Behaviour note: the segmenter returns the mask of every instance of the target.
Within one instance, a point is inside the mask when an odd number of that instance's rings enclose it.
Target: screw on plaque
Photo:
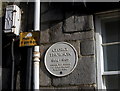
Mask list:
[[[60,74],[62,74],[62,71],[60,71]]]

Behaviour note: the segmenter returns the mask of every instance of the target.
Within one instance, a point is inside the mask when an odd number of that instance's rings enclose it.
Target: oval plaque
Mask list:
[[[46,68],[52,75],[62,77],[60,76],[65,76],[71,73],[75,68],[77,64],[78,60],[78,56],[77,52],[73,46],[69,43],[65,42],[59,42],[54,44],[47,50],[47,51],[45,55],[45,64]]]

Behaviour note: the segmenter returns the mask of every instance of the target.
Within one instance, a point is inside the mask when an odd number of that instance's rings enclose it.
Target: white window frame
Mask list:
[[[111,18],[120,17],[120,10],[115,10],[111,11],[97,13],[95,15],[95,23],[96,29],[95,27],[96,31],[96,36],[95,34],[96,38],[96,53],[97,59],[96,57],[97,61],[97,89],[106,89],[106,87],[103,83],[105,82],[103,82],[104,80],[102,79],[105,79],[101,76],[106,75],[113,75],[120,74],[120,71],[110,71],[104,72],[104,65],[103,54],[102,41],[101,30],[102,32],[101,27],[101,20],[104,19]],[[115,43],[117,43],[116,41]]]

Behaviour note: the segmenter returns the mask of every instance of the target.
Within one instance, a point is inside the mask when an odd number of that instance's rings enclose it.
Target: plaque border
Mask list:
[[[76,67],[78,62],[78,54],[74,46],[71,44],[67,42],[57,42],[53,44],[47,49],[47,50],[44,57],[44,63],[46,68],[49,73],[53,75],[58,77],[62,77],[68,75],[73,72],[73,71]],[[62,44],[60,43],[65,44],[71,47],[73,50],[75,54],[75,60],[76,58],[75,62],[76,61],[73,68],[72,69],[72,70],[65,74],[60,74],[62,75],[55,74],[52,72],[50,70],[47,65],[46,57],[47,57],[48,52],[53,46],[57,44]]]

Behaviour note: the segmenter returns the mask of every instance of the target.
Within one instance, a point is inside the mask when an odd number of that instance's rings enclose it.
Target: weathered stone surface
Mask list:
[[[77,86],[67,86],[69,87],[65,86],[67,87],[42,87],[41,86],[40,91],[82,91],[80,90],[82,89]]]
[[[62,32],[62,23],[60,23],[56,25],[50,29],[50,42],[54,42],[63,41],[76,40],[80,40],[89,39],[93,39],[94,37],[94,31],[90,30],[92,31],[80,32],[73,33],[67,34]]]
[[[85,32],[79,32],[68,34],[64,34],[64,40],[79,40],[92,39],[94,38],[94,31],[87,31]]]
[[[73,46],[76,50],[78,54],[78,57],[80,57],[80,41],[78,40],[76,41],[68,41],[69,43],[73,45]]]
[[[61,23],[58,23],[49,29],[45,30],[46,31],[41,31],[41,35],[40,39],[41,43],[49,43],[53,42],[51,43],[56,42],[62,41],[75,40],[80,40],[89,39],[93,39],[94,37],[94,31],[93,30],[89,31],[80,32],[70,33],[64,33],[63,30],[63,22],[59,22]]]
[[[64,25],[63,24],[63,16],[60,10],[58,11],[54,9],[54,10],[48,10],[48,8],[50,9],[48,3],[46,7],[43,11],[42,14],[42,20],[41,24],[42,24],[41,28],[43,28],[41,32],[40,41],[41,42],[40,49],[41,56],[40,69],[40,86],[45,88],[45,91],[46,91],[47,87],[49,89],[53,88],[52,91],[64,90],[64,89],[69,91],[71,90],[76,91],[80,90],[79,91],[86,89],[86,88],[89,89],[88,87],[85,87],[80,84],[92,84],[96,82],[95,64],[94,60],[95,61],[94,57],[87,56],[87,57],[85,56],[81,58],[81,54],[83,55],[92,55],[93,53],[93,51],[89,50],[89,52],[88,52],[89,47],[88,46],[88,50],[84,45],[89,44],[87,41],[87,43],[83,43],[83,41],[90,39],[91,41],[94,37],[93,26],[93,18],[90,14],[90,16],[73,16],[65,20]],[[66,41],[70,43],[74,46],[78,53],[79,57],[78,65],[77,66],[73,72],[70,75],[63,77],[60,78],[52,76],[46,69],[44,63],[44,55],[46,51],[52,44],[53,43],[58,42],[60,41]],[[10,80],[8,79],[10,76],[10,69],[5,69],[3,73],[5,81],[3,82],[4,88],[8,88],[10,85]],[[25,17],[22,17],[22,26],[21,26],[23,31],[26,31],[26,28],[31,29],[32,28],[33,18],[32,20],[30,19],[31,22],[28,22],[28,23],[29,28],[25,26],[28,24],[26,23],[27,16],[23,16]],[[84,47],[82,51],[80,48],[80,41],[82,41],[81,45]],[[22,84],[19,84],[19,82],[17,82],[17,86],[18,90]],[[26,9],[23,14],[23,15],[27,14],[27,9]],[[20,72],[18,75],[18,80],[20,79]],[[28,7],[23,5],[24,7],[20,6],[23,8],[24,8]],[[81,86],[80,85],[82,86],[78,88],[77,86]],[[92,46],[90,41],[90,46]],[[52,87],[54,86],[59,86],[57,87]],[[86,50],[88,51],[84,51],[85,50]],[[31,8],[33,8],[32,6]],[[7,86],[6,84],[7,82]],[[81,50],[81,53],[80,52]],[[69,87],[66,87],[67,86]]]
[[[41,43],[40,48],[40,55],[43,60],[43,58],[47,50],[51,45],[50,44],[42,45]]]
[[[86,41],[82,41],[81,44],[81,54],[84,55],[94,55],[95,53],[95,41],[93,40],[84,40]]]
[[[83,16],[79,16],[73,15],[75,16],[72,16],[66,19],[64,23],[64,32],[69,32],[67,33],[72,32],[86,31],[89,30],[94,29],[93,22],[93,16],[91,15]]]
[[[80,58],[79,59],[77,66],[73,72],[69,75],[61,78],[55,77],[53,79],[53,85],[56,86],[64,86],[69,84],[70,85],[74,85],[87,84],[91,84],[96,83],[96,78],[95,65],[95,61],[94,57],[90,57],[89,56]]]
[[[48,45],[42,45],[41,44],[40,49],[41,56],[40,61],[41,59],[40,64],[40,86],[50,86],[51,84],[51,80],[50,75],[46,69],[44,63],[44,56],[47,50],[50,46],[50,44],[46,44]]]
[[[40,32],[40,43],[49,43],[49,39],[50,37],[49,33],[49,29],[45,30]]]
[[[63,41],[64,39],[64,34],[62,32],[62,24],[64,23],[60,22],[62,23],[59,23],[51,28],[50,29],[50,42],[54,42]]]
[[[41,67],[40,70],[40,86],[50,86],[51,85],[51,81],[50,76],[47,71],[43,65],[43,62],[42,65],[39,67]]]
[[[70,16],[72,17],[67,18],[64,23],[64,32],[73,32],[77,31],[75,24],[75,16]]]

